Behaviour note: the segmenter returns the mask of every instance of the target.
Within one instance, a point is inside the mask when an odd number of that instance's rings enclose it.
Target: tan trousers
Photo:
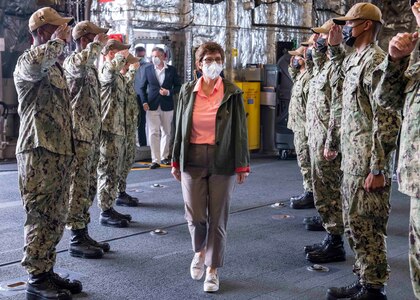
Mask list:
[[[229,212],[230,201],[235,182],[235,176],[212,174],[211,170],[214,154],[214,146],[208,145],[190,145],[187,158],[187,164],[184,172],[181,173],[181,184],[185,207],[185,217],[187,221],[192,241],[193,252],[199,252],[203,249],[206,249],[205,265],[216,268],[223,266],[225,248],[226,244],[226,230]]]
[[[169,148],[171,133],[171,125],[174,111],[162,111],[159,105],[157,110],[153,111],[149,110],[146,113],[146,119],[148,130],[148,135],[152,158],[152,162],[159,163],[164,159],[168,159],[169,155]]]

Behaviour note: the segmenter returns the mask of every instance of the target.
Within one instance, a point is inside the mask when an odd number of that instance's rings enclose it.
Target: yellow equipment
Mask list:
[[[249,150],[255,150],[260,148],[260,88],[261,82],[234,82],[244,92],[243,96],[244,100],[244,104],[247,117],[248,135],[248,140]]]

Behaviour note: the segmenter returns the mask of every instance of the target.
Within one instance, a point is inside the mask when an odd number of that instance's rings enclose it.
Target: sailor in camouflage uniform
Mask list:
[[[16,151],[20,192],[26,214],[24,233],[25,244],[22,264],[30,275],[26,291],[28,299],[72,299],[71,293],[78,293],[83,289],[79,281],[71,282],[60,277],[53,270],[56,259],[56,246],[62,237],[67,211],[67,201],[70,165],[74,154],[71,124],[70,99],[62,68],[57,62],[64,49],[66,43],[70,41],[70,28],[67,24],[74,18],[63,18],[54,9],[46,7],[38,10],[29,18],[29,28],[33,38],[33,46],[19,57],[14,73],[14,80],[18,94],[20,123],[19,136]]]
[[[390,209],[389,196],[390,198],[389,165],[392,152],[395,148],[400,122],[398,113],[388,111],[378,106],[374,100],[373,94],[375,83],[372,78],[375,68],[385,59],[385,52],[376,45],[377,35],[383,23],[382,16],[380,9],[371,3],[359,3],[354,5],[344,17],[333,19],[337,24],[346,25],[342,28],[336,25],[331,29],[329,42],[332,60],[336,68],[341,70],[344,80],[343,84],[342,115],[341,122],[342,126],[341,139],[343,181],[341,186],[343,201],[343,214],[346,234],[356,259],[353,269],[358,278],[353,284],[340,288],[329,288],[328,297],[341,298],[350,298],[354,300],[369,299],[387,299],[384,288],[389,276],[386,242],[387,226]],[[343,49],[339,44],[344,40],[348,46],[355,46],[355,51],[346,57]]]
[[[288,53],[292,56],[289,68],[289,74],[294,82],[291,94],[291,98],[288,111],[288,120],[287,127],[293,131],[294,135],[294,142],[297,159],[302,175],[303,179],[304,192],[301,196],[292,198],[291,201],[290,206],[295,209],[314,208],[314,202],[312,190],[312,182],[310,161],[307,135],[306,130],[306,106],[308,94],[310,74],[312,70],[307,70],[304,58],[305,47],[302,46],[297,49]]]
[[[117,187],[119,180],[121,161],[126,133],[125,119],[126,89],[124,78],[120,72],[127,62],[128,51],[130,45],[123,44],[117,40],[109,39],[103,51],[105,57],[105,61],[99,72],[99,78],[101,86],[101,111],[102,129],[100,141],[100,156],[97,170],[98,176],[98,204],[101,210],[100,223],[105,226],[116,227],[127,227],[131,220],[131,216],[127,214],[120,214],[112,207],[117,194]]]
[[[71,230],[71,238],[69,252],[70,256],[89,258],[101,258],[104,251],[109,251],[110,247],[108,243],[98,243],[88,235],[88,226],[90,219],[89,209],[94,201],[89,192],[91,180],[96,180],[96,172],[99,147],[99,141],[101,125],[100,110],[100,88],[97,69],[95,64],[108,39],[106,33],[108,29],[99,27],[88,21],[82,21],[77,24],[71,33],[76,44],[76,50],[66,58],[63,65],[70,93],[73,128],[73,135],[75,142],[75,155],[72,167],[69,202],[69,210],[66,227]]]
[[[305,247],[306,259],[315,263],[322,263],[346,260],[342,236],[344,232],[342,212],[342,204],[340,195],[341,173],[340,168],[341,156],[339,152],[339,129],[340,123],[331,121],[341,114],[341,105],[340,101],[342,94],[342,80],[326,53],[328,48],[327,42],[329,31],[334,24],[332,20],[328,20],[320,27],[311,29],[316,34],[313,55],[315,66],[309,89],[309,97],[307,107],[307,128],[310,153],[313,187],[316,208],[322,220],[322,224],[327,232],[323,242]]]
[[[118,196],[116,200],[116,205],[132,207],[138,206],[138,199],[126,193],[127,177],[131,169],[135,159],[136,147],[136,136],[139,112],[139,109],[137,101],[137,95],[134,88],[134,81],[137,69],[138,70],[140,58],[134,57],[133,55],[129,54],[127,58],[127,63],[121,71],[124,76],[126,89],[126,99],[125,114],[126,134],[122,154],[120,170],[120,178],[118,184]]]
[[[399,185],[399,191],[411,197],[409,244],[410,245],[409,258],[411,278],[414,293],[417,299],[420,299],[420,121],[420,93],[419,89],[420,85],[420,63],[417,59],[412,66],[408,67],[410,53],[414,50],[418,40],[418,33],[411,34],[407,33],[400,33],[392,39],[389,45],[389,53],[385,60],[374,73],[374,79],[378,80],[378,87],[375,91],[375,99],[379,105],[392,110],[403,111],[404,118],[402,123],[398,169],[397,174]],[[412,9],[417,21],[418,29],[420,26],[420,2],[416,2]]]

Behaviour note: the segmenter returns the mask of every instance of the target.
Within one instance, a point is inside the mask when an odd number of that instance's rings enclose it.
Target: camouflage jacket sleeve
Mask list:
[[[114,58],[111,62],[105,62],[102,68],[102,71],[100,75],[100,79],[103,85],[104,84],[105,84],[113,82],[118,75],[121,70],[126,63],[126,59],[122,54],[118,53],[117,53]]]
[[[74,54],[68,61],[66,59],[64,66],[66,70],[72,77],[79,78],[84,77],[86,70],[85,66],[93,66],[97,58],[98,58],[103,47],[103,45],[98,42],[93,42],[88,44],[86,48],[81,51]]]
[[[320,70],[324,65],[327,59],[327,58],[326,54],[322,53],[318,51],[314,48],[313,49],[313,53],[312,51],[313,57],[313,69],[316,70]]]
[[[389,109],[402,110],[405,97],[403,96],[404,90],[407,84],[408,80],[407,76],[405,76],[405,71],[408,66],[409,61],[409,57],[397,62],[390,61],[389,54],[384,61],[378,66],[373,75],[373,79],[375,86],[374,98],[378,105],[382,106]]]
[[[137,70],[132,66],[134,65],[130,65],[129,69],[125,75],[124,75],[126,80],[125,83],[128,84],[134,84],[135,76],[136,76],[136,72]]]
[[[368,64],[363,75],[363,85],[372,108],[372,143],[370,167],[371,170],[385,170],[388,168],[388,164],[391,152],[396,148],[396,142],[401,122],[400,112],[387,110],[376,103],[374,93],[376,86],[373,75],[375,70],[384,59],[384,55],[377,54],[372,57],[372,60]]]
[[[346,55],[346,53],[344,49],[341,45],[338,45],[334,46],[329,46],[328,50],[329,52],[331,61],[337,66],[341,66],[345,59]]]
[[[312,76],[314,66],[314,62],[311,60],[306,60],[305,64],[306,66],[306,70],[307,70],[310,77]]]
[[[330,116],[329,121],[326,141],[325,148],[331,151],[340,151],[340,137],[341,129],[340,131],[341,124],[342,106],[343,90],[342,92],[343,82],[343,78],[340,74],[340,70],[336,69],[331,73],[330,83],[331,81],[331,92],[332,94],[331,99]]]
[[[42,45],[33,47],[29,50],[28,50],[23,54],[17,69],[17,75],[22,79],[26,81],[33,82],[39,81],[48,74],[48,69],[57,62],[58,58],[63,51],[65,46],[65,42],[59,39],[54,39],[56,40],[51,40],[46,43]]]
[[[297,77],[299,74],[300,73],[299,70],[290,66],[289,65],[288,70],[289,74],[292,79],[293,82],[296,82],[297,78]]]

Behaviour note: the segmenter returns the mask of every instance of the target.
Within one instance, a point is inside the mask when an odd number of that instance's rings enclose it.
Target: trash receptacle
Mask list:
[[[275,131],[276,109],[276,92],[261,92],[261,117],[262,139],[262,153],[270,155],[278,155],[278,150],[275,144]]]

